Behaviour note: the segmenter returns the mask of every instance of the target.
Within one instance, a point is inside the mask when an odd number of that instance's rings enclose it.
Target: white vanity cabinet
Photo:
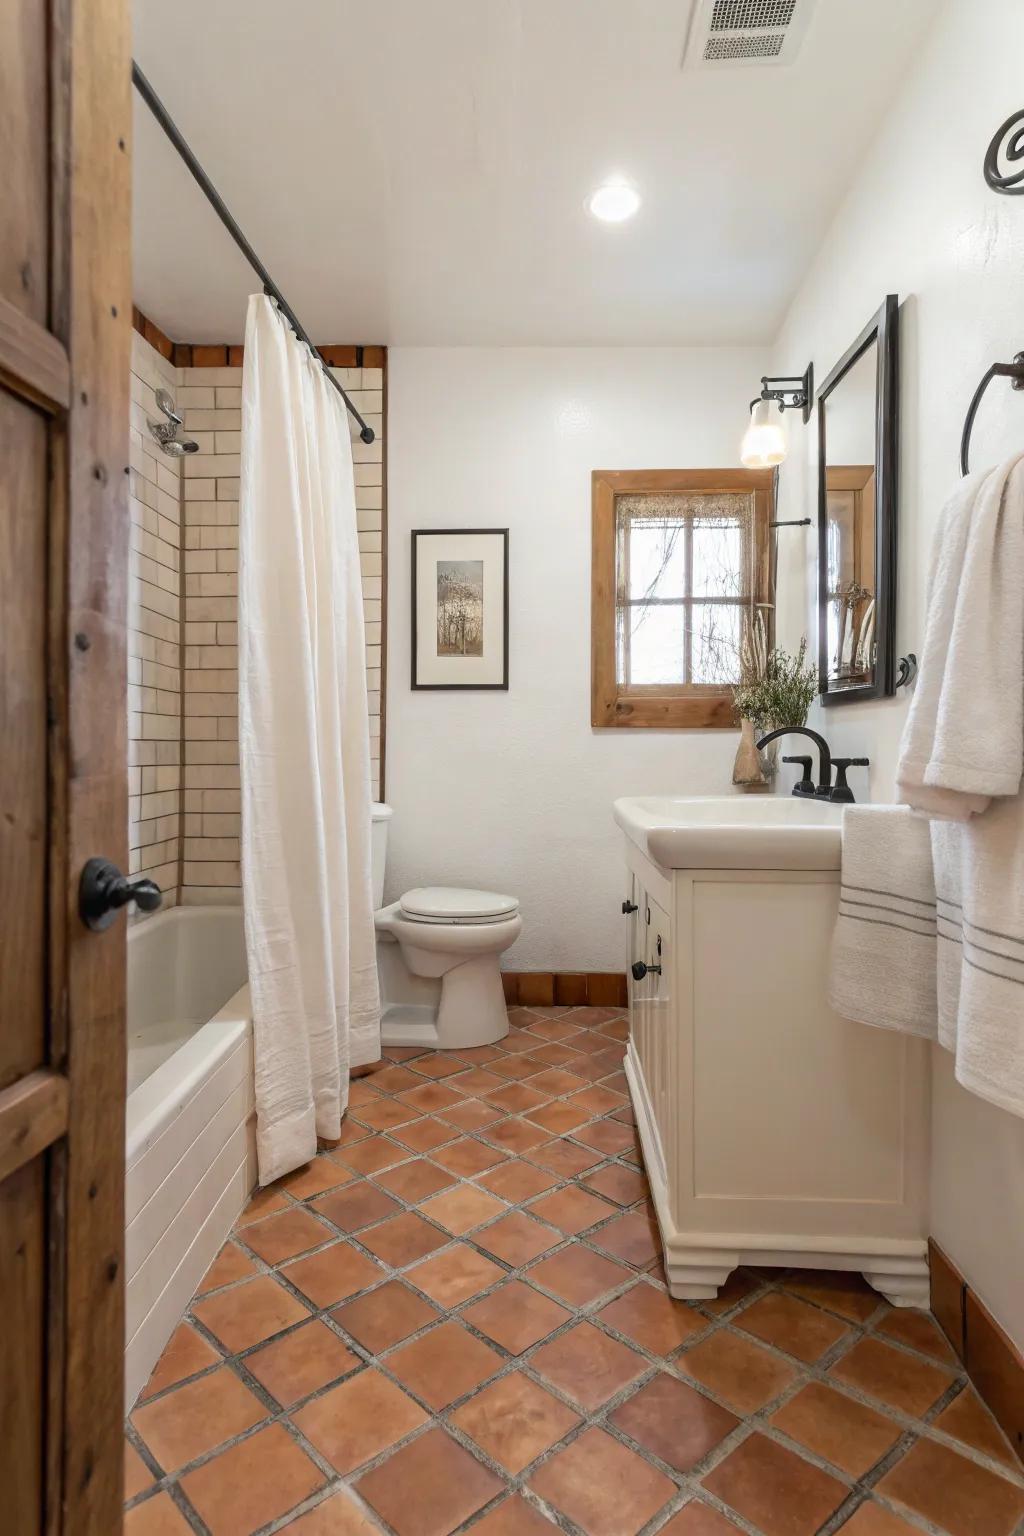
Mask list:
[[[826,1001],[828,951],[839,898],[839,818],[833,807],[806,807],[811,836],[792,812],[786,819],[773,796],[724,840],[703,822],[695,839],[660,837],[619,808],[662,805],[661,819],[687,817],[687,806],[719,805],[727,816],[733,801],[616,802],[616,814],[626,833],[626,897],[638,909],[628,915],[628,962],[662,967],[630,983],[630,1038],[625,1066],[663,1240],[669,1288],[679,1298],[711,1297],[739,1263],[857,1270],[895,1304],[927,1306],[927,1057],[924,1042],[850,1021],[835,1014]],[[782,836],[758,838],[761,817],[783,821]],[[667,868],[649,856],[652,843],[679,866]]]

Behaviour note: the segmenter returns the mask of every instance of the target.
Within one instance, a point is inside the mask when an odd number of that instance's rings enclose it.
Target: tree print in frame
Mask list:
[[[417,689],[508,689],[508,529],[421,529],[412,531],[412,688]]]

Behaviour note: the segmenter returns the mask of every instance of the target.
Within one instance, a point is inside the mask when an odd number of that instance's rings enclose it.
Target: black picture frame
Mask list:
[[[818,426],[818,666],[821,703],[827,707],[892,696],[897,687],[896,612],[898,544],[899,354],[899,296],[890,294],[826,377],[817,394]],[[873,682],[841,689],[829,687],[827,617],[827,452],[826,401],[854,365],[877,340],[875,416],[875,625],[876,646]]]
[[[412,529],[411,537],[411,688],[418,691],[509,691],[509,528],[463,528],[430,528]],[[498,682],[422,682],[418,680],[417,541],[426,535],[433,538],[447,536],[462,537],[468,535],[501,537],[503,566],[502,581],[502,680]]]

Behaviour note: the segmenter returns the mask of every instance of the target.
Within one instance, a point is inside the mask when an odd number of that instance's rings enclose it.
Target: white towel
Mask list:
[[[936,1038],[936,901],[928,823],[901,806],[855,806],[844,810],[840,907],[832,944],[829,1003],[843,1017],[928,1038]]]
[[[946,505],[936,530],[929,584],[927,622],[919,676],[903,736],[897,773],[897,800],[928,816],[961,821],[984,810],[991,797],[1014,795],[1020,787],[1024,757],[1024,457],[1019,453],[997,469],[966,478]]]
[[[955,1053],[957,1079],[964,1087],[1011,1112],[1024,1116],[1024,793],[1020,790],[1024,763],[1024,455],[1018,454],[999,468],[965,481],[947,506],[937,529],[920,679],[903,738],[897,775],[898,797],[929,820],[937,909],[937,1001],[939,1042]]]

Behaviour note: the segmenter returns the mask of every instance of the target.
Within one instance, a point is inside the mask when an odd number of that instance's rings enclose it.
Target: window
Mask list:
[[[592,725],[602,727],[733,728],[732,687],[739,681],[741,641],[755,611],[763,609],[771,633],[771,601],[768,552],[774,471],[722,470],[593,472],[592,617]]]

